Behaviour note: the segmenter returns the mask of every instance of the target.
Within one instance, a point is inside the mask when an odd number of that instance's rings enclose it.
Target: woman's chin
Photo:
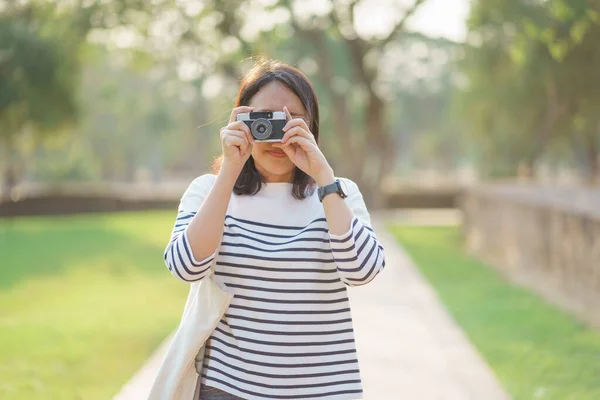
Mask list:
[[[273,161],[257,166],[259,171],[264,176],[282,177],[285,176],[292,175],[295,168],[294,164],[290,160],[286,158],[281,160]]]

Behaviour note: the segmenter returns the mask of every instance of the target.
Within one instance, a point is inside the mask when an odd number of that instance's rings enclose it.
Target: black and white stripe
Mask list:
[[[203,260],[198,261],[194,258],[188,238],[187,239],[186,229],[196,212],[188,212],[186,213],[179,213],[171,237],[171,239],[164,252],[164,259],[168,268],[175,277],[187,282],[193,282],[198,281],[209,275],[211,263],[215,256],[214,254]]]
[[[280,195],[272,206],[258,207],[252,196],[233,196],[224,223],[224,230],[219,253],[203,260],[194,260],[185,230],[199,206],[194,209],[182,207],[164,255],[166,264],[175,277],[190,283],[207,277],[213,260],[215,276],[234,293],[233,301],[206,344],[202,382],[246,399],[356,399],[363,396],[347,287],[363,285],[371,281],[385,266],[384,252],[372,229],[355,217],[348,232],[342,236],[330,235],[321,204],[315,199],[307,200],[306,216],[294,209],[287,209]],[[287,225],[278,222],[290,220],[288,216],[294,216]]]
[[[376,238],[373,231],[359,222],[358,218],[354,218],[349,232],[341,236],[330,235],[331,248],[337,265],[337,269],[344,283],[350,286],[356,286],[363,285],[369,282],[385,267],[384,250]]]

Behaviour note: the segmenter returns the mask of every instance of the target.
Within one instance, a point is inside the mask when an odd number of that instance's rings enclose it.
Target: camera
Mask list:
[[[280,142],[284,135],[282,129],[286,123],[286,117],[284,112],[260,111],[259,112],[241,113],[237,115],[237,120],[242,121],[248,126],[255,141],[260,142]]]

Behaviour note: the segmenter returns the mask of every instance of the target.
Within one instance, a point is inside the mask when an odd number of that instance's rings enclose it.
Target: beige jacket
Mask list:
[[[162,363],[150,393],[148,400],[199,400],[199,372],[202,365],[203,347],[232,301],[233,295],[213,273],[210,276],[191,285],[181,321]],[[200,368],[196,368],[196,360]]]

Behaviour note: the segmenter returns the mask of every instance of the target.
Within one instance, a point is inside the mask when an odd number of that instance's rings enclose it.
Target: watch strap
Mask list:
[[[337,179],[332,183],[318,188],[318,193],[319,199],[322,203],[323,198],[329,194],[338,193],[342,198],[346,197],[340,186],[339,179]]]

